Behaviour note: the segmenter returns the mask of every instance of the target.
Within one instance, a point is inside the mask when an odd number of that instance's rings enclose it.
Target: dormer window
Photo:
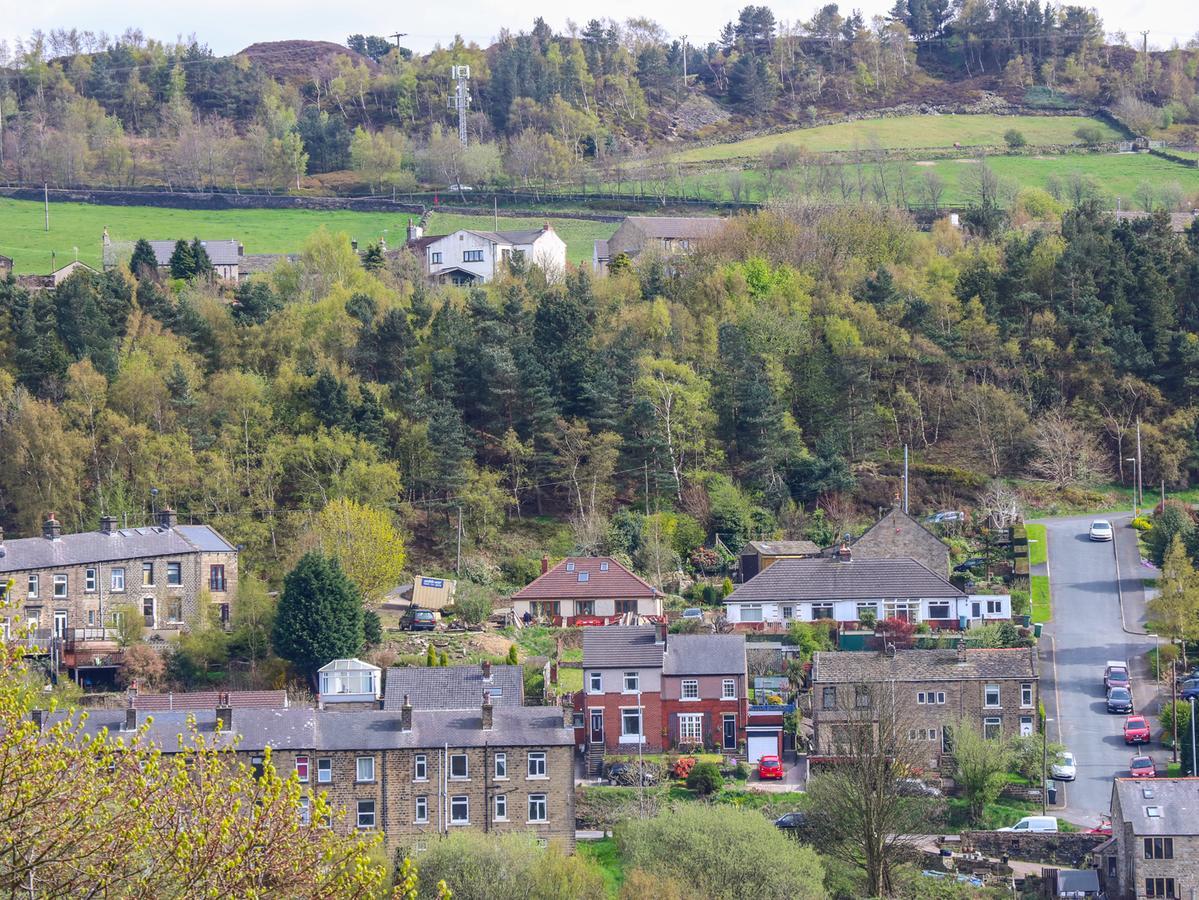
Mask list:
[[[579,571],[578,574],[578,582],[580,583],[589,582],[589,573],[585,571]]]
[[[600,562],[599,568],[601,572],[607,572],[609,569],[609,562]]]
[[[566,572],[575,572],[575,564],[572,562],[566,562]]]

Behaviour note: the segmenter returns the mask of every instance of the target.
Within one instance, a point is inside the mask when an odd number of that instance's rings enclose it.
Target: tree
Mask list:
[[[1032,784],[1041,784],[1044,775],[1043,764],[1047,758],[1051,765],[1066,748],[1063,744],[1051,742],[1045,747],[1046,738],[1043,732],[1018,737],[1013,740],[1011,747],[1011,769]]]
[[[1024,147],[1027,143],[1026,139],[1022,132],[1014,128],[1005,131],[1004,136],[1005,142],[1009,149],[1015,150]]]
[[[1180,534],[1174,533],[1163,561],[1157,595],[1147,602],[1148,625],[1160,635],[1182,645],[1182,663],[1186,666],[1186,642],[1199,636],[1199,579]]]
[[[285,578],[272,633],[272,641],[277,653],[310,677],[315,677],[316,670],[334,659],[352,657],[359,653],[364,642],[361,595],[343,572],[337,561],[316,552],[309,552]]]
[[[568,856],[557,842],[551,842],[547,848],[539,847],[535,836],[527,833],[485,834],[474,831],[458,831],[429,844],[428,848],[420,857],[420,885],[422,894],[434,895],[443,881],[455,900],[596,900],[608,897],[599,868],[580,855]]]
[[[230,637],[230,651],[248,662],[251,673],[256,671],[258,663],[269,656],[277,603],[270,595],[264,582],[252,573],[243,571],[239,574],[236,601],[233,605],[232,626],[233,631]]]
[[[325,555],[337,560],[342,570],[357,587],[366,603],[371,606],[381,603],[385,595],[397,585],[402,575],[406,556],[405,542],[394,526],[391,515],[385,511],[367,506],[351,499],[339,498],[330,501],[315,518],[312,529],[313,544]]]
[[[364,176],[373,190],[381,192],[385,183],[395,184],[400,179],[403,156],[403,136],[393,129],[376,132],[369,132],[360,125],[355,131],[350,142],[350,153],[352,169]]]
[[[693,766],[687,775],[686,786],[700,797],[708,796],[719,792],[723,786],[723,778],[720,773],[719,767],[714,763],[708,762],[702,762]]]
[[[635,392],[652,409],[659,432],[658,437],[665,452],[673,475],[673,488],[677,498],[682,499],[683,471],[689,459],[696,465],[705,447],[705,434],[714,417],[709,401],[710,389],[707,381],[686,364],[670,360],[647,357],[640,362],[641,375],[635,383]]]
[[[810,808],[813,812],[812,833],[818,836],[823,847],[860,867],[866,876],[866,896],[890,896],[894,894],[896,868],[907,858],[918,835],[926,832],[941,813],[938,803],[926,798],[902,797],[900,781],[927,764],[919,744],[908,739],[909,724],[886,685],[839,686],[836,706],[839,723],[833,730],[830,752],[841,760],[809,781]]]
[[[976,824],[982,825],[985,808],[997,799],[1006,781],[1006,777],[1012,763],[1012,751],[1010,745],[999,739],[987,739],[970,720],[962,720],[952,727],[952,738],[955,780],[968,801],[970,820]]]
[[[171,277],[177,279],[189,279],[196,273],[196,263],[191,246],[184,239],[179,239],[176,243],[169,261]]]
[[[507,664],[512,665],[519,665],[519,660],[517,647],[515,643],[514,643],[510,645],[507,657]]]
[[[789,839],[758,812],[725,806],[689,804],[668,810],[651,819],[631,819],[616,825],[615,836],[622,857],[630,868],[642,869],[654,876],[675,879],[688,885],[689,895],[715,900],[739,900],[743,898],[787,897],[796,900],[824,897],[824,870],[815,851]]]
[[[459,581],[456,588],[454,602],[454,607],[458,617],[464,624],[475,626],[482,624],[490,617],[493,607],[493,601],[491,593],[485,588],[471,582]]]
[[[1035,425],[1033,472],[1060,488],[1093,482],[1109,471],[1105,457],[1095,437],[1068,418],[1062,410],[1054,410],[1042,417]]]
[[[1160,567],[1164,565],[1165,557],[1175,538],[1179,538],[1186,547],[1191,548],[1195,533],[1195,525],[1188,509],[1172,500],[1154,515],[1151,529],[1145,533],[1145,540],[1150,553],[1150,558],[1155,565]]]
[[[154,278],[157,274],[157,256],[148,240],[141,238],[136,243],[130,261],[130,271],[138,278]]]
[[[428,643],[427,648],[425,662],[426,667],[435,667],[437,664],[436,652],[432,643]]]

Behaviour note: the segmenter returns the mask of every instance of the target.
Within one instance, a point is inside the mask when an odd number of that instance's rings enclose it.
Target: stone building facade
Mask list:
[[[885,515],[871,526],[851,544],[854,557],[862,559],[909,557],[916,560],[931,571],[944,578],[949,576],[950,549],[942,540],[902,510],[899,506],[895,506]],[[826,552],[833,553],[838,548],[833,548]]]
[[[1166,778],[1146,779],[1116,778],[1113,784],[1111,806],[1112,838],[1094,851],[1107,896],[1119,900],[1139,900],[1143,898],[1190,898],[1199,893],[1199,778]]]

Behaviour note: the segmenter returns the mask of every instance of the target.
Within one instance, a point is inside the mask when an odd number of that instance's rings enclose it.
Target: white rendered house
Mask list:
[[[528,266],[535,266],[543,270],[552,281],[560,280],[565,272],[566,244],[548,223],[539,230],[492,232],[463,229],[444,236],[422,238],[415,245],[423,250],[425,269],[431,279],[457,284],[488,283],[504,271],[518,253]]]

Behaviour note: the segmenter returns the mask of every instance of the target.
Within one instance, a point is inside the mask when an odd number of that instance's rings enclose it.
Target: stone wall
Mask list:
[[[1023,833],[988,831],[962,832],[962,845],[972,847],[986,855],[998,858],[1006,854],[1012,859],[1043,863],[1072,868],[1086,868],[1088,854],[1096,847],[1108,840],[1107,835],[1080,833]]]

